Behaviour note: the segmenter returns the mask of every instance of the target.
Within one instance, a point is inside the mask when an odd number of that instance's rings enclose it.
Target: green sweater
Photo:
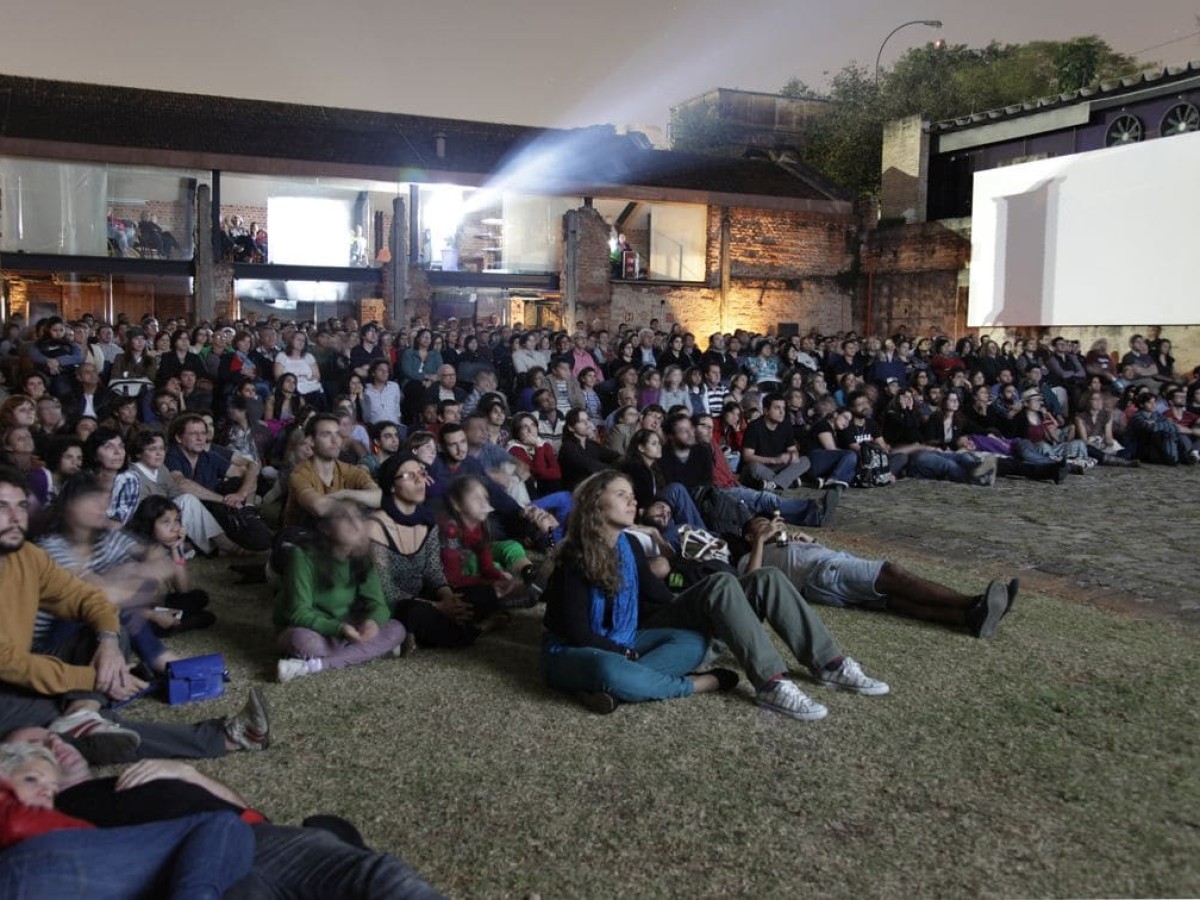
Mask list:
[[[391,617],[377,572],[372,565],[362,583],[354,583],[349,561],[337,562],[331,569],[333,585],[324,589],[317,585],[317,562],[312,552],[297,547],[293,552],[287,575],[283,580],[277,599],[274,617],[275,626],[280,630],[290,627],[306,628],[328,637],[336,637],[358,600],[362,608],[356,619],[372,619],[382,626]]]

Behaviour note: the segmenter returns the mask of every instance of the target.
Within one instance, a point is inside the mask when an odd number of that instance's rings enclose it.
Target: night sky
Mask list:
[[[269,0],[189,2],[183,10],[172,0],[6,0],[0,73],[546,126],[575,126],[601,123],[665,125],[670,105],[717,86],[773,91],[794,75],[817,87],[850,59],[872,67],[881,41],[893,27],[911,18],[942,19],[941,31],[915,26],[903,30],[888,42],[885,63],[912,46],[940,37],[952,43],[1020,42],[1097,33],[1117,49],[1132,53],[1174,40],[1141,56],[1173,65],[1200,58],[1200,0],[1151,0],[1117,3],[1094,0],[800,0],[605,0],[589,4],[575,0],[440,0],[435,4],[396,0]]]

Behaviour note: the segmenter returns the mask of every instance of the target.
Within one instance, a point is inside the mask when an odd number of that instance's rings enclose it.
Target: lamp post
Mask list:
[[[880,72],[880,64],[883,51],[888,41],[899,31],[904,28],[914,25],[922,25],[933,28],[942,28],[943,24],[940,20],[913,20],[904,23],[893,29],[884,39],[880,46],[875,66],[875,83],[878,87]]]

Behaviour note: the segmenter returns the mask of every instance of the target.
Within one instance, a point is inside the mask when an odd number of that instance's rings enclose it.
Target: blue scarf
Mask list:
[[[621,534],[617,543],[617,559],[620,576],[620,586],[616,594],[611,600],[597,587],[591,587],[591,609],[590,622],[593,632],[623,646],[632,647],[635,641],[638,623],[638,601],[639,587],[636,560],[627,536]]]

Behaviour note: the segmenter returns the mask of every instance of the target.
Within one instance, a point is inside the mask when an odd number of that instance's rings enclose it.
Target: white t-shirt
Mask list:
[[[312,378],[312,369],[316,364],[315,358],[310,353],[305,353],[303,357],[298,359],[291,357],[286,353],[280,352],[275,358],[275,363],[281,365],[284,373],[290,373],[295,375],[297,380],[297,393],[304,395],[321,390],[321,382]]]

